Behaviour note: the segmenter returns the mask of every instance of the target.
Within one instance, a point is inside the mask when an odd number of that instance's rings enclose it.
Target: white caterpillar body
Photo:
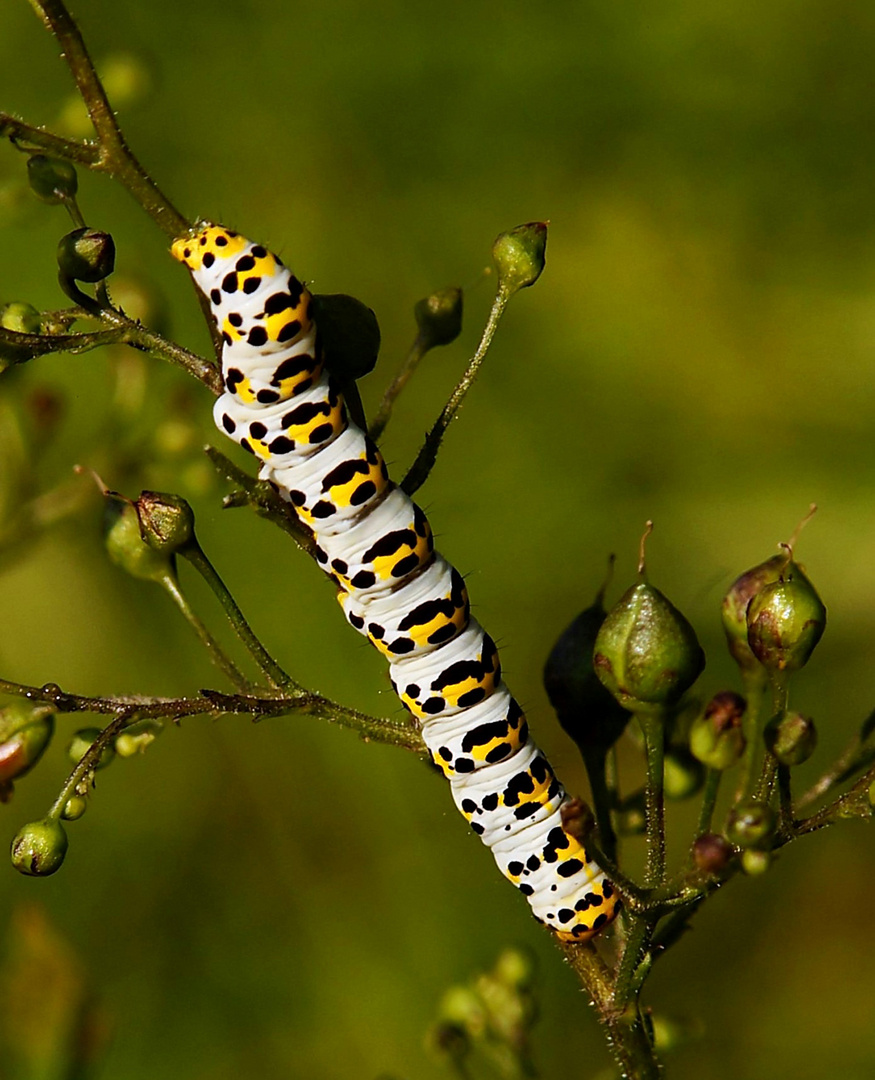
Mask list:
[[[319,565],[337,582],[339,600],[348,621],[388,658],[393,689],[418,721],[432,759],[448,779],[456,806],[493,853],[500,870],[527,898],[535,917],[566,940],[587,940],[615,917],[621,898],[578,841],[563,828],[561,810],[569,800],[546,759],[531,739],[523,712],[503,684],[497,650],[491,638],[471,616],[463,577],[436,552],[426,516],[390,479],[378,447],[349,419],[341,393],[322,365],[317,328],[310,316],[310,294],[272,253],[229,230],[211,225],[173,243],[173,255],[189,267],[199,288],[207,296],[224,339],[223,374],[226,390],[215,403],[216,426],[261,459],[260,477],[271,481],[315,535]]]

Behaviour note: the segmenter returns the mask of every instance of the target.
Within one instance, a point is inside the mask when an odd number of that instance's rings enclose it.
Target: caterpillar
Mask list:
[[[350,420],[339,387],[324,367],[308,289],[270,251],[221,226],[208,224],[174,242],[171,254],[189,268],[197,286],[208,299],[223,341],[222,371],[225,389],[213,407],[216,426],[261,461],[259,476],[271,482],[315,536],[317,562],[338,586],[338,599],[348,621],[387,658],[393,690],[417,721],[431,758],[447,779],[456,806],[493,855],[502,873],[525,895],[536,919],[567,941],[587,941],[615,917],[621,898],[577,838],[562,826],[562,809],[569,799],[546,758],[531,739],[524,713],[502,682],[498,652],[492,639],[472,616],[463,576],[436,551],[427,516],[391,479],[377,445]]]

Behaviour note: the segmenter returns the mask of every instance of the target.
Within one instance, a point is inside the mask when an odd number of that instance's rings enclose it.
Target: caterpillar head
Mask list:
[[[177,260],[183,263],[194,273],[204,267],[208,269],[218,261],[234,257],[247,245],[246,239],[238,234],[219,225],[205,225],[191,235],[179,238],[172,244],[171,253]]]

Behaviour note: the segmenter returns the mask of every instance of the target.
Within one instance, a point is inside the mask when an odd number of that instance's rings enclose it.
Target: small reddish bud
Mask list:
[[[697,868],[706,873],[715,875],[724,870],[734,856],[734,851],[732,846],[722,835],[710,833],[699,836],[693,843],[692,852],[694,862]]]

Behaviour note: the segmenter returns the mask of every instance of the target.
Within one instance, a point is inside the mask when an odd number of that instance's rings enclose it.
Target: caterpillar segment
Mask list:
[[[338,586],[338,599],[348,621],[387,658],[393,689],[419,723],[432,760],[447,777],[457,808],[492,852],[500,870],[526,898],[535,917],[566,941],[588,941],[616,916],[621,897],[576,838],[562,827],[562,809],[569,800],[546,758],[531,739],[524,713],[503,683],[496,644],[471,615],[463,577],[436,550],[426,515],[390,479],[378,447],[349,419],[341,392],[323,367],[317,327],[311,317],[311,295],[270,251],[219,225],[206,225],[172,245],[172,255],[188,267],[198,288],[206,295],[223,338],[223,392],[213,409],[217,428],[260,459],[260,477],[271,482],[315,535],[317,562]]]
[[[386,496],[343,533],[317,535],[316,559],[325,571],[330,574],[342,588],[360,600],[370,595],[384,595],[388,590],[397,589],[409,576],[431,564],[434,553],[433,535],[425,515],[403,492],[393,486]]]
[[[341,588],[338,593],[338,600],[350,624],[369,639],[373,645],[389,659],[422,654],[445,644],[466,628],[469,620],[470,608],[466,587],[460,574],[438,554],[420,573],[408,576],[406,581],[387,594],[355,596]]]

